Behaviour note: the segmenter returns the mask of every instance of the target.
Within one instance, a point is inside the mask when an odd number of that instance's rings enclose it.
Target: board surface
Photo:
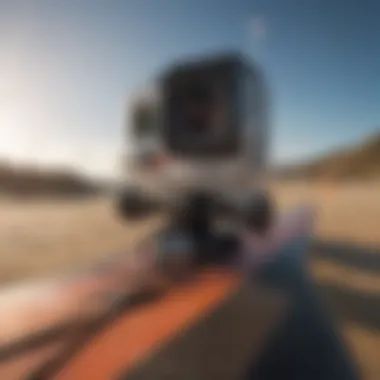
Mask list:
[[[252,283],[244,282],[237,276],[229,271],[209,270],[194,276],[193,280],[177,287],[163,297],[152,303],[120,316],[116,321],[103,329],[59,372],[55,379],[112,379],[134,380],[141,379],[207,379],[211,378],[232,379],[241,374],[254,357],[258,356],[284,315],[286,301],[282,295],[273,294]]]

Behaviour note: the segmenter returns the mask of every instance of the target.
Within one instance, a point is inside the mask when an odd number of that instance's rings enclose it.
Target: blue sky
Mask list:
[[[374,0],[287,1],[167,0],[0,0],[0,156],[26,161],[70,164],[94,173],[105,174],[114,172],[118,154],[122,151],[123,124],[127,102],[135,90],[173,59],[183,56],[227,49],[240,50],[260,63],[265,69],[273,97],[273,162],[282,162],[298,160],[353,141],[380,129],[380,3]]]

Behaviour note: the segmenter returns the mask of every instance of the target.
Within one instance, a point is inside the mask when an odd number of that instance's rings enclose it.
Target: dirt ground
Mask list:
[[[282,182],[272,185],[280,209],[284,209],[303,202],[315,204],[319,213],[315,234],[316,243],[311,255],[311,270],[330,308],[339,320],[343,331],[367,380],[380,379],[380,362],[377,355],[380,349],[380,248],[380,206],[380,183],[338,185],[322,183]],[[71,201],[43,200],[30,202],[1,199],[0,205],[0,285],[5,286],[13,282],[67,271],[96,261],[118,251],[130,249],[157,224],[158,220],[130,225],[122,224],[115,216],[109,200],[101,199]]]

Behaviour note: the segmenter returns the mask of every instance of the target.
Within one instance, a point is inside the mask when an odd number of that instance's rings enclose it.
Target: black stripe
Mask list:
[[[65,323],[67,324],[58,325],[44,331],[33,334],[4,346],[0,347],[0,362],[8,361],[16,356],[20,356],[25,354],[32,350],[44,345],[55,341],[58,339],[67,337],[67,333],[76,326],[72,323]]]

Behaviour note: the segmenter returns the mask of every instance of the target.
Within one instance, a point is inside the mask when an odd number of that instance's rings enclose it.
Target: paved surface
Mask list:
[[[273,288],[280,288],[291,294],[294,302],[292,311],[279,329],[269,348],[258,364],[254,363],[248,375],[248,379],[273,380],[278,379],[307,380],[333,380],[337,379],[344,380],[355,380],[359,379],[358,371],[350,353],[342,342],[333,320],[328,314],[315,289],[306,270],[306,255],[309,238],[300,237],[283,250],[282,254],[276,257],[276,261],[265,265],[260,273],[262,281]]]

